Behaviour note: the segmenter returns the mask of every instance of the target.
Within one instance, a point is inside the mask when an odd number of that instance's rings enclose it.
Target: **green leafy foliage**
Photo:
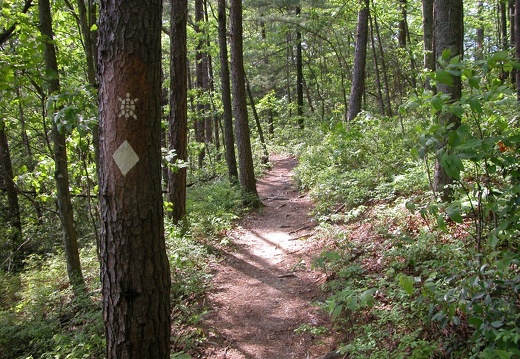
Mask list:
[[[417,191],[423,191],[427,182],[423,171],[417,171],[417,165],[412,162],[407,150],[407,144],[403,136],[403,129],[392,119],[375,117],[368,114],[357,118],[356,122],[345,125],[340,123],[329,127],[322,126],[319,142],[302,149],[297,174],[301,188],[310,190],[311,195],[317,200],[317,212],[322,215],[330,215],[335,204],[345,204],[348,209],[364,204],[368,199],[377,200],[391,199]]]

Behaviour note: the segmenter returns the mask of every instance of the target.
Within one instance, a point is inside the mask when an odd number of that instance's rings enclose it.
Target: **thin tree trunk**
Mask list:
[[[292,92],[291,88],[292,84],[291,79],[291,66],[293,57],[292,44],[292,40],[291,33],[287,30],[286,39],[286,81],[287,103],[292,105]],[[292,108],[293,107],[289,106],[289,118],[293,117],[292,116]]]
[[[93,89],[97,89],[97,81],[96,74],[97,70],[96,66],[97,40],[97,33],[91,30],[92,25],[95,24],[95,15],[91,12],[95,12],[96,4],[92,5],[90,1],[86,5],[85,0],[77,0],[79,26],[81,30],[86,61],[87,69],[87,79],[89,86]],[[99,127],[97,123],[92,128],[93,141],[94,147],[94,158],[96,169],[96,173],[99,173]],[[87,192],[89,195],[87,199],[93,227],[96,238],[96,243],[98,244],[99,240],[96,216],[93,215],[91,203],[92,203],[90,182],[89,180]],[[88,178],[88,172],[84,173]],[[85,171],[87,170],[87,166],[85,165]]]
[[[401,12],[402,17],[399,21],[398,26],[398,43],[400,48],[406,48],[407,46],[407,17],[406,8],[407,0],[399,0],[399,5]]]
[[[170,36],[171,40],[170,51],[170,107],[169,130],[168,135],[169,149],[174,150],[176,154],[175,159],[183,162],[187,162],[187,145],[188,141],[187,134],[187,31],[187,0],[173,0],[172,3],[170,17],[171,21],[170,28]],[[168,201],[173,204],[173,208],[170,214],[174,223],[177,223],[186,216],[186,179],[187,171],[186,167],[174,169],[168,168]]]
[[[368,39],[368,14],[369,16],[368,0],[361,0],[362,8],[358,11],[357,30],[357,37],[354,61],[353,79],[352,81],[349,105],[348,114],[348,121],[352,120],[358,115],[361,110],[362,101],[365,85],[365,77],[366,51]]]
[[[508,7],[509,25],[510,29],[509,31],[510,35],[509,40],[509,48],[511,49],[515,49],[515,0],[509,0],[508,3]],[[513,85],[516,84],[516,76],[517,70],[513,69],[511,73],[511,82]]]
[[[303,106],[304,101],[303,96],[303,71],[302,48],[302,36],[301,31],[298,27],[296,34],[296,62],[297,84],[296,88],[297,90],[297,117],[298,125],[300,129],[304,129]],[[302,7],[298,6],[296,8],[296,16],[300,18],[301,8]]]
[[[64,248],[69,280],[73,288],[74,294],[78,296],[82,295],[85,291],[85,285],[82,272],[79,254],[77,233],[74,224],[73,211],[69,189],[68,161],[65,134],[58,129],[56,121],[52,121],[53,146],[53,150],[55,166],[55,178],[57,190],[57,200],[59,215],[63,231]],[[59,75],[53,38],[52,23],[49,0],[39,0],[39,10],[40,30],[45,42],[44,45],[44,57],[45,67],[48,73],[53,74],[48,81],[48,91],[51,96],[57,94],[60,90]]]
[[[435,57],[433,45],[433,0],[422,0],[423,27],[423,52],[424,50],[423,65],[425,70],[435,70]],[[432,88],[428,79],[426,79],[425,84],[426,89]]]
[[[107,359],[136,358],[170,359],[170,273],[164,238],[161,164],[161,48],[162,0],[115,0],[101,2],[99,26],[99,61],[100,85],[99,92],[100,114],[100,203],[102,220],[101,231],[101,279],[103,298],[103,311],[107,349]]]
[[[516,61],[520,62],[520,0],[515,0],[515,15],[514,19],[515,29],[514,33],[515,41],[515,55]],[[516,81],[517,99],[520,103],[520,71],[516,69]]]
[[[250,101],[250,105],[255,122],[260,141],[263,151],[263,155],[261,161],[262,164],[267,164],[269,161],[269,157],[266,144],[264,137],[263,132],[258,114],[256,108],[253,95],[251,90],[249,82],[246,77],[246,88],[248,96]]]
[[[205,146],[202,145],[205,143],[205,115],[204,117],[205,107],[202,99],[204,90],[204,67],[205,65],[203,49],[205,43],[201,36],[202,32],[200,25],[204,19],[203,0],[195,0],[195,31],[198,38],[196,46],[195,81],[197,92],[195,102],[196,100],[196,117],[194,122],[195,130],[195,139],[201,146],[198,158],[199,169],[203,167],[203,162],[206,154],[205,151]]]
[[[245,201],[253,206],[259,206],[261,203],[257,192],[250,138],[250,132],[248,120],[247,107],[245,91],[245,75],[243,59],[242,0],[230,0],[230,28],[231,50],[231,70],[232,82],[233,110],[235,118],[235,125],[236,137],[239,161],[239,180],[245,197]]]
[[[484,57],[484,28],[483,9],[483,5],[484,5],[483,1],[479,1],[477,5],[478,27],[476,28],[476,32],[475,55],[475,60],[482,60]]]
[[[226,0],[218,0],[218,30],[220,55],[221,77],[221,84],[223,111],[224,136],[226,155],[226,160],[228,168],[228,175],[231,183],[237,183],[238,179],[238,175],[237,164],[235,154],[235,142],[233,130],[232,107],[231,99],[230,80],[229,65],[228,61],[226,17]]]
[[[385,57],[385,53],[383,49],[383,46],[379,29],[379,26],[376,15],[373,18],[376,32],[378,40],[378,45],[379,51],[381,58],[381,65],[385,90],[385,99],[387,110],[387,115],[392,117],[391,97],[390,88],[388,78],[388,69],[386,65]]]
[[[502,1],[499,1],[500,19],[500,30],[501,46],[502,50],[508,50],[509,46],[507,31],[507,5],[506,0]]]
[[[369,13],[369,20],[371,40],[371,45],[375,67],[376,83],[377,90],[378,94],[378,99],[379,107],[381,115],[385,115],[385,110],[384,101],[382,93],[382,87],[380,77],[380,73],[378,59],[379,57],[376,50],[375,43],[373,25],[372,17]]]
[[[10,226],[9,238],[7,238],[10,258],[7,268],[8,271],[21,269],[24,257],[22,247],[22,226],[20,214],[20,209],[18,199],[18,193],[15,186],[11,158],[8,141],[5,130],[5,124],[3,119],[0,119],[0,187],[6,190],[8,202],[8,209],[5,218]]]
[[[212,100],[211,97],[214,90],[212,76],[212,58],[209,52],[210,41],[205,30],[204,33],[204,42],[205,50],[203,56],[203,89],[205,97],[204,106],[205,135],[205,144],[214,143],[213,129],[214,117],[211,113],[214,113],[211,108],[211,104]],[[207,1],[203,0],[203,11],[204,21],[208,24]],[[216,128],[217,132],[218,128]]]

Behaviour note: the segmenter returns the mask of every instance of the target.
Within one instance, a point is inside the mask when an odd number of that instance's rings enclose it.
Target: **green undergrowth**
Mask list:
[[[343,225],[322,225],[322,234],[329,244],[314,261],[314,266],[326,272],[328,279],[323,288],[332,294],[320,306],[330,314],[337,329],[343,336],[343,343],[338,349],[341,353],[358,358],[519,358],[518,348],[520,341],[520,315],[519,304],[520,278],[519,272],[520,256],[512,251],[493,251],[476,256],[468,234],[468,223],[459,224],[451,223],[445,231],[438,230],[436,221],[408,211],[403,200],[366,207],[362,214]]]
[[[384,201],[428,189],[428,181],[423,169],[413,160],[410,154],[411,145],[406,141],[403,131],[413,131],[396,125],[395,120],[373,117],[365,114],[347,125],[343,122],[321,127],[315,130],[319,132],[315,142],[300,148],[298,153],[300,162],[296,170],[298,183],[303,190],[307,190],[316,201],[316,213],[324,219],[328,216],[333,216],[337,205],[342,205],[349,209],[353,209],[369,201]]]
[[[321,305],[331,316],[344,339],[338,350],[351,358],[520,358],[520,132],[518,124],[518,104],[508,85],[502,83],[497,75],[503,66],[513,66],[507,52],[499,52],[476,64],[449,58],[449,52],[438,58],[443,67],[430,74],[431,80],[440,83],[452,81],[451,76],[460,76],[466,90],[460,100],[453,101],[446,95],[426,91],[413,95],[408,103],[402,107],[399,119],[376,118],[364,113],[352,123],[321,127],[321,139],[301,149],[297,173],[300,186],[311,194],[316,202],[316,216],[322,224],[322,234],[329,244],[313,264],[329,274],[325,287],[332,295]],[[441,189],[433,187],[436,162],[451,180],[447,187]],[[455,116],[460,123],[456,126],[438,124],[438,116]]]
[[[91,245],[83,247],[80,256],[89,294],[84,298],[74,299],[67,279],[66,266],[63,254],[58,248],[46,255],[33,255],[26,260],[23,271],[15,274],[0,273],[0,359],[50,358],[55,359],[104,358],[104,333],[101,309],[101,294],[99,278],[99,264],[95,247]],[[205,314],[204,299],[210,280],[208,265],[214,258],[220,247],[229,244],[223,233],[243,211],[240,191],[226,181],[216,179],[197,184],[197,188],[190,188],[188,192],[188,217],[185,223],[174,225],[166,221],[165,228],[167,250],[172,276],[172,353],[180,357],[180,351],[195,352],[204,340],[204,335],[200,327],[200,321]]]

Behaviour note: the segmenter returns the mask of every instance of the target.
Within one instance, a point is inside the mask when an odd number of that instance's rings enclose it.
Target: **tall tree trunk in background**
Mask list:
[[[515,29],[514,33],[515,41],[515,58],[518,63],[520,60],[520,0],[515,0],[515,15],[514,19]],[[520,70],[516,70],[516,81],[517,99],[520,103]]]
[[[213,112],[211,108],[211,98],[213,90],[214,90],[212,78],[212,58],[210,52],[209,54],[210,42],[206,29],[203,32],[204,45],[203,62],[203,90],[205,99],[204,104],[205,137],[205,144],[214,143],[213,128],[214,117],[211,113]],[[207,1],[203,0],[203,12],[204,22],[208,24]]]
[[[55,178],[57,190],[57,202],[59,215],[63,231],[64,249],[67,266],[68,276],[74,292],[76,296],[83,294],[85,290],[79,254],[77,233],[75,227],[69,185],[68,160],[65,134],[59,130],[56,121],[52,120],[53,149],[53,153],[55,165]],[[59,75],[55,48],[53,40],[52,20],[50,8],[49,0],[39,0],[39,12],[40,30],[44,40],[44,56],[45,68],[48,73],[53,75],[48,79],[48,94],[51,96],[58,94],[60,90]]]
[[[381,67],[381,71],[383,76],[383,80],[385,91],[386,114],[389,116],[392,116],[391,96],[389,83],[388,76],[388,68],[386,64],[385,56],[385,52],[384,52],[381,34],[379,28],[378,20],[376,15],[373,16],[375,31],[376,29],[378,47],[380,56]],[[369,11],[369,19],[371,15]],[[373,1],[372,2],[372,6],[374,6]]]
[[[477,5],[477,9],[478,25],[476,29],[475,55],[475,60],[482,60],[484,57],[484,28],[483,9],[483,5],[484,5],[483,1],[479,1]]]
[[[245,89],[245,75],[243,59],[242,0],[230,0],[230,25],[231,59],[232,92],[233,98],[233,111],[235,118],[235,124],[236,138],[239,161],[239,180],[246,202],[256,207],[261,204],[256,187],[256,183],[251,146]]]
[[[501,49],[505,51],[509,50],[509,44],[507,32],[507,17],[508,13],[506,0],[501,0],[503,1],[499,1],[500,23],[500,31]],[[500,76],[502,81],[506,81],[509,76],[509,72],[502,69]]]
[[[371,46],[375,68],[376,84],[378,96],[378,100],[379,108],[381,115],[385,115],[385,108],[383,96],[382,91],[382,86],[380,78],[379,62],[378,59],[379,57],[375,45],[375,40],[372,16],[371,17],[369,13],[369,22],[370,30]]]
[[[204,89],[204,67],[205,65],[203,49],[205,43],[202,37],[202,30],[200,26],[204,19],[204,13],[203,0],[195,0],[195,23],[194,27],[197,35],[195,72],[195,87],[197,91],[196,100],[196,115],[194,123],[195,127],[195,139],[202,147],[199,151],[198,162],[199,168],[202,168],[205,155],[205,135],[204,104],[202,100]]]
[[[290,104],[292,103],[292,91],[291,70],[291,66],[294,56],[293,52],[293,48],[291,32],[287,30],[286,37],[286,83],[287,103]],[[290,119],[292,116],[292,106],[290,106],[288,115]]]
[[[97,70],[97,30],[92,32],[92,27],[96,22],[96,5],[95,1],[89,0],[86,5],[85,0],[77,0],[78,16],[79,27],[81,31],[87,68],[87,80],[90,87],[93,92],[97,90],[98,85],[96,76]],[[95,231],[96,243],[99,244],[99,238],[97,225],[99,214],[94,214],[91,194],[94,183],[90,180],[85,159],[84,164],[84,172],[88,182],[87,195],[88,207],[93,229]],[[92,131],[94,150],[94,158],[96,169],[96,173],[99,173],[99,125],[97,123],[92,126]]]
[[[433,0],[422,0],[423,30],[423,48],[424,54],[423,63],[424,69],[428,71],[435,69],[435,57],[433,45]],[[432,88],[428,79],[426,79],[425,84],[426,89]]]
[[[87,78],[89,86],[94,89],[97,89],[98,85],[96,76],[97,70],[97,30],[92,30],[92,26],[96,25],[97,1],[89,0],[87,4],[84,0],[77,0],[79,24],[81,30],[87,67]],[[92,129],[95,156],[96,168],[99,172],[99,125],[95,124]]]
[[[223,110],[224,136],[226,155],[225,155],[228,168],[228,175],[231,183],[237,183],[238,179],[238,175],[237,164],[235,154],[235,142],[233,130],[232,108],[230,84],[230,77],[228,60],[227,39],[226,14],[226,0],[218,0],[218,30],[220,55],[221,79],[221,86]]]
[[[410,83],[411,81],[412,88],[416,88],[417,83],[416,76],[417,69],[413,52],[409,50],[409,46],[411,45],[409,28],[408,25],[408,12],[407,8],[408,0],[399,0],[400,11],[401,13],[401,18],[399,22],[398,39],[399,47],[405,51],[404,55],[408,57],[410,61],[410,69],[408,73],[407,73],[400,68],[397,69],[400,78],[406,79],[409,78]],[[400,83],[397,86],[402,97],[404,90],[404,86]]]
[[[297,118],[299,129],[304,129],[303,106],[304,101],[303,96],[303,71],[302,48],[302,35],[299,26],[296,33],[296,61],[297,83],[296,87],[297,91]],[[299,19],[301,11],[301,7],[297,5],[296,10],[296,15]]]
[[[18,198],[18,194],[15,186],[11,158],[4,120],[0,118],[0,188],[4,189],[7,195],[8,203],[8,208],[7,213],[3,214],[10,228],[9,235],[7,239],[10,259],[7,268],[8,271],[12,270],[16,271],[21,269],[24,257],[23,252],[21,247],[22,243],[22,228]]]
[[[435,40],[435,52],[439,57],[444,51],[449,50],[449,59],[458,56],[462,57],[463,31],[463,4],[462,0],[435,0],[434,18]],[[434,189],[439,194],[443,200],[448,200],[452,195],[449,185],[453,182],[441,165],[439,158],[438,158],[435,165],[434,184]],[[437,91],[449,95],[452,102],[458,101],[461,97],[462,87],[460,76],[454,76],[452,86],[442,83],[437,83]],[[451,126],[450,131],[455,131],[460,124],[460,119],[452,113],[444,112],[438,113],[438,122],[444,126]],[[438,157],[445,151],[445,144],[441,144],[438,153]]]
[[[365,84],[365,71],[368,36],[368,17],[369,13],[368,0],[361,0],[362,8],[358,11],[357,28],[357,37],[354,61],[353,77],[352,81],[349,105],[348,114],[348,121],[353,120],[358,115],[361,110],[362,101]]]
[[[509,48],[511,49],[515,49],[515,0],[510,0],[508,1],[508,5],[509,27],[509,34],[510,32],[509,41]],[[511,73],[511,82],[512,84],[516,84],[516,76],[517,70],[513,68],[512,72]]]
[[[401,12],[402,17],[399,21],[398,26],[398,43],[400,48],[406,48],[407,46],[407,14],[406,10],[407,0],[399,0],[399,5]]]
[[[170,15],[170,36],[171,40],[170,51],[170,112],[168,137],[170,150],[175,150],[176,155],[175,159],[187,162],[187,57],[187,0],[173,0]],[[187,169],[183,167],[175,170],[168,168],[168,201],[173,204],[173,209],[171,213],[172,220],[176,223],[186,216],[186,179]]]
[[[164,239],[161,163],[161,43],[162,0],[114,0],[101,2],[99,26],[99,59],[100,87],[99,92],[100,114],[100,170],[101,244],[100,249],[104,320],[108,359],[133,358],[170,358],[170,274]]]
[[[245,80],[246,84],[246,88],[247,94],[249,98],[251,110],[254,118],[261,145],[263,150],[263,154],[261,160],[261,164],[267,164],[269,161],[269,157],[266,144],[264,137],[263,132],[258,114],[251,89],[250,84],[247,78]]]

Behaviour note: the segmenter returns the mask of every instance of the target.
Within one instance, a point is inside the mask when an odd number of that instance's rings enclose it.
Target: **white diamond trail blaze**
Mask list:
[[[124,176],[134,167],[139,160],[139,158],[129,143],[125,140],[114,153],[112,157],[123,175]]]

